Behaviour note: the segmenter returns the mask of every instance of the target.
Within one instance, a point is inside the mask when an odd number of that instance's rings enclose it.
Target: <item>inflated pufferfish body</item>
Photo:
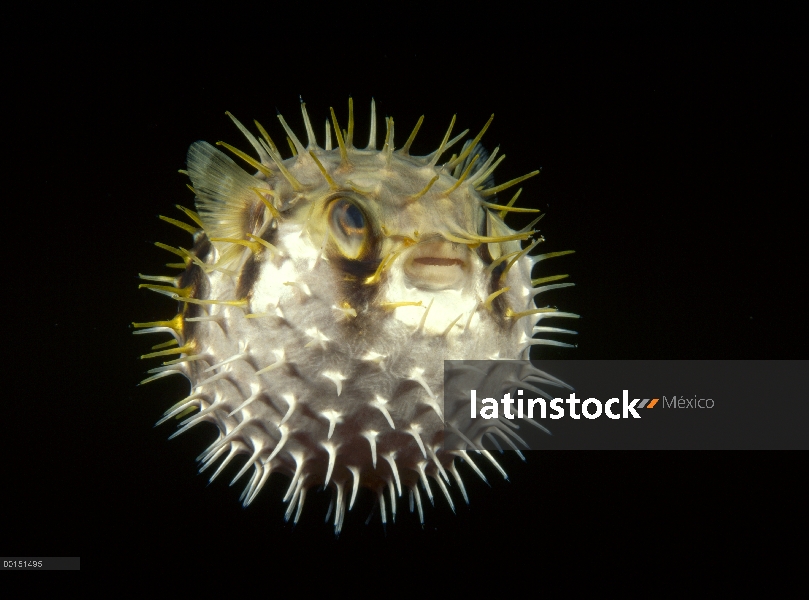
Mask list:
[[[203,421],[215,424],[220,435],[200,457],[203,471],[223,457],[214,477],[238,454],[248,457],[236,479],[253,469],[242,499],[247,506],[274,472],[290,477],[287,518],[298,519],[309,488],[324,485],[334,490],[335,528],[338,532],[361,486],[377,493],[383,522],[387,519],[385,489],[394,517],[397,499],[407,487],[423,521],[420,485],[431,501],[435,484],[451,504],[450,475],[467,498],[454,459],[460,457],[482,476],[466,450],[475,450],[499,466],[481,444],[483,435],[495,433],[513,446],[513,425],[484,421],[459,433],[464,442],[451,448],[443,447],[445,427],[456,432],[469,406],[444,405],[444,360],[527,358],[532,344],[568,345],[532,336],[538,332],[574,333],[566,330],[534,326],[540,318],[577,316],[534,306],[537,293],[572,283],[540,285],[566,276],[531,279],[535,263],[567,252],[528,256],[542,238],[520,247],[535,235],[532,225],[520,231],[511,230],[502,219],[508,210],[529,211],[490,203],[486,199],[537,172],[491,188],[497,149],[489,157],[478,143],[489,124],[455,156],[439,167],[438,160],[465,132],[450,140],[452,123],[437,151],[423,157],[408,154],[421,120],[403,147],[394,151],[394,122],[388,118],[384,147],[377,151],[373,102],[370,143],[364,150],[354,147],[351,102],[347,130],[342,132],[332,111],[337,148],[333,149],[327,120],[325,148],[319,147],[304,105],[302,110],[309,143],[305,147],[279,115],[294,154],[286,160],[258,122],[259,139],[232,117],[258,156],[258,160],[224,143],[219,143],[257,170],[250,176],[225,154],[206,142],[195,142],[188,151],[188,169],[198,213],[184,209],[198,227],[161,217],[194,233],[193,249],[164,247],[183,258],[179,278],[141,276],[157,283],[142,286],[179,300],[181,311],[172,321],[135,324],[140,333],[166,331],[175,337],[144,357],[169,357],[148,380],[181,372],[191,381],[191,394],[167,412],[163,421],[190,414],[174,436]]]

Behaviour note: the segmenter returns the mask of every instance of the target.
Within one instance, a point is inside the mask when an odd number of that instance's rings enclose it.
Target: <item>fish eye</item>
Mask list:
[[[356,204],[345,198],[339,198],[332,203],[330,213],[330,220],[332,235],[342,253],[346,258],[357,259],[364,251],[369,232],[369,228],[365,217],[362,211]]]

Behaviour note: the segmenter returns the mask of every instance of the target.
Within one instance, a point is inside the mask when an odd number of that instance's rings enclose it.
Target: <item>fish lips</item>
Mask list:
[[[469,250],[465,245],[444,241],[430,241],[420,243],[412,248],[405,258],[404,269],[406,277],[411,284],[418,288],[430,290],[455,289],[462,287],[469,268],[470,256]]]

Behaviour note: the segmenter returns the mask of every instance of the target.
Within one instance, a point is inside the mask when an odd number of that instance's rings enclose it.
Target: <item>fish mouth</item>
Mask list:
[[[469,259],[469,250],[465,245],[439,240],[419,243],[411,249],[405,261],[404,270],[409,282],[416,287],[423,289],[436,290],[461,287],[468,267]]]
[[[456,265],[463,266],[465,261],[455,258],[450,258],[431,256],[427,256],[425,257],[419,257],[414,259],[414,262],[420,265],[437,266],[451,266]]]

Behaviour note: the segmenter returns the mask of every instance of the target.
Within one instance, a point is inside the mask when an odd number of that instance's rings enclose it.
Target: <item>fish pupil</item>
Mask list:
[[[364,229],[365,225],[365,221],[361,211],[354,205],[345,201],[340,208],[340,223],[345,231],[348,235],[361,233]]]

